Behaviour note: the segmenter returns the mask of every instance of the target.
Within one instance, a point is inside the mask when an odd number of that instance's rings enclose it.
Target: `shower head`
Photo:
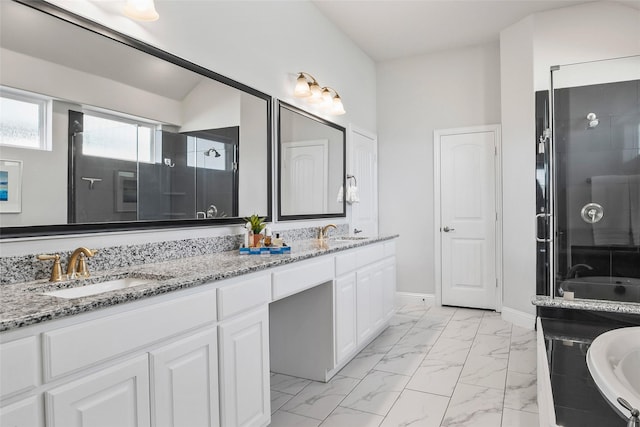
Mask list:
[[[210,156],[213,154],[216,158],[221,156],[219,152],[214,148],[210,148],[209,150],[204,151],[203,155],[204,154],[206,156]]]
[[[587,115],[588,125],[590,129],[595,127],[598,126],[599,122],[595,113],[588,113]]]

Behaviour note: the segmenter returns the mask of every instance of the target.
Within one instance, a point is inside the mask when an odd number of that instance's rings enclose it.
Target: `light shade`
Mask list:
[[[156,10],[153,0],[127,0],[123,11],[125,15],[135,20],[148,22],[155,21],[159,19],[159,15]]]
[[[331,111],[332,114],[337,115],[341,115],[346,113],[342,102],[340,97],[336,93],[336,95],[333,99],[333,105]]]
[[[307,80],[304,75],[300,73],[297,79],[296,84],[294,91],[294,96],[299,97],[307,97],[311,96],[311,91],[308,84]]]
[[[308,99],[309,104],[310,103],[318,103],[322,102],[323,99],[322,94],[322,89],[318,84],[318,83],[314,81],[314,82],[310,84],[310,87],[311,95]]]

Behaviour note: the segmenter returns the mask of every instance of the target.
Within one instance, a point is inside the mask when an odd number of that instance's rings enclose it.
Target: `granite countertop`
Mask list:
[[[212,254],[134,266],[126,268],[92,272],[91,278],[54,283],[44,280],[4,285],[0,286],[1,301],[0,308],[0,331],[7,331],[30,325],[149,297],[263,270],[319,256],[396,238],[398,234],[357,240],[328,239],[322,248],[316,240],[291,241],[291,253],[279,255],[241,255],[236,251],[217,252]],[[154,280],[152,283],[74,299],[65,299],[41,294],[48,291],[102,282],[127,277],[131,277]]]
[[[543,307],[584,310],[615,313],[626,314],[640,314],[640,303],[594,300],[582,299],[566,300],[562,298],[553,298],[549,296],[539,296],[532,297],[532,304]]]

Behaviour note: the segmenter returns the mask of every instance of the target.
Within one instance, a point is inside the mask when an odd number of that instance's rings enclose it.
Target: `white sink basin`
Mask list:
[[[111,291],[121,289],[148,284],[154,282],[154,280],[127,277],[127,278],[119,279],[70,288],[61,289],[45,293],[43,294],[60,298],[70,299],[89,296]]]
[[[617,402],[617,398],[621,397],[630,403],[632,407],[640,409],[640,327],[627,327],[610,331],[599,336],[592,343],[587,353],[587,364],[592,377],[600,391],[618,411],[626,417],[629,417],[629,411],[625,409]]]

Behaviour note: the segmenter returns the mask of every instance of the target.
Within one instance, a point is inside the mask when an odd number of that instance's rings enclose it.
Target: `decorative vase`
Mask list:
[[[253,247],[260,247],[260,243],[262,239],[262,234],[257,233],[259,234],[254,234],[250,237],[252,237],[252,241],[250,242],[250,246]]]

